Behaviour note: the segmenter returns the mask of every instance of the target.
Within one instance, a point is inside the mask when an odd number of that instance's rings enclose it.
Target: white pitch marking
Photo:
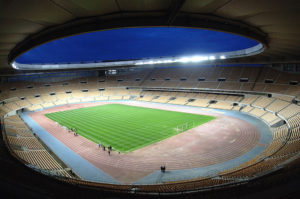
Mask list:
[[[232,143],[231,144],[237,140],[235,139],[232,140],[228,143]]]

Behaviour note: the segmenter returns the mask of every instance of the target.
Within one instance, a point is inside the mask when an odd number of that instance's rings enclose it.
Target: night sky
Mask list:
[[[108,60],[136,59],[143,58],[149,58],[171,56],[177,56],[200,55],[205,53],[222,52],[244,49],[254,46],[259,43],[255,41],[247,38],[232,34],[202,29],[180,28],[127,28],[125,29],[119,29],[89,33],[69,37],[57,40],[44,44],[29,51],[19,57],[16,61],[20,63],[55,63],[99,61]]]

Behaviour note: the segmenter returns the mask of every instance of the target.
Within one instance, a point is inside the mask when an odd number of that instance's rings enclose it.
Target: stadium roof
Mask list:
[[[217,53],[226,57],[225,52],[230,52],[234,51],[245,52],[244,50],[258,45],[262,47],[259,43],[251,39],[234,34],[206,29],[163,27],[148,27],[146,28],[124,28],[80,34],[55,40],[39,46],[19,56],[15,61],[20,64],[44,64],[69,64],[95,62],[93,63],[104,62],[116,62],[122,60],[147,60],[170,57],[171,61],[178,57],[214,56],[218,59]]]
[[[294,0],[277,1],[271,0],[185,0],[100,0],[96,1],[64,0],[53,0],[49,1],[31,0],[5,0],[0,2],[0,69],[7,69],[12,67],[8,64],[22,53],[36,46],[49,41],[69,35],[98,30],[128,27],[170,26],[183,27],[196,27],[213,29],[240,34],[254,39],[262,43],[266,50],[261,54],[249,57],[237,58],[235,62],[288,62],[299,61],[300,49],[300,0]]]

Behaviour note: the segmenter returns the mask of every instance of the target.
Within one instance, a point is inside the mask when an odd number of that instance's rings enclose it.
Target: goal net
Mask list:
[[[175,129],[177,133],[180,133],[190,129],[194,128],[196,123],[194,122],[196,121],[190,121],[185,123],[184,123],[177,126]]]

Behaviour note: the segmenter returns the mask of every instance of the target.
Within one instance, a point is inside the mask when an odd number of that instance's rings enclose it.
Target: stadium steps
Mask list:
[[[251,86],[250,90],[253,91],[256,85],[256,84],[258,81],[263,71],[264,67],[260,67],[259,71],[257,75],[253,85]]]
[[[150,70],[146,76],[144,77],[142,81],[140,81],[139,86],[142,86],[144,83],[146,81],[150,78],[155,71],[155,69],[151,69],[153,70]]]
[[[267,110],[263,115],[260,116],[261,120],[263,116],[269,113]]]
[[[275,113],[278,113],[288,107],[290,104],[286,105],[286,106],[282,108],[278,111]]]
[[[252,103],[251,101],[251,104],[248,105],[253,107],[253,104],[261,98],[259,97],[257,97]]]

